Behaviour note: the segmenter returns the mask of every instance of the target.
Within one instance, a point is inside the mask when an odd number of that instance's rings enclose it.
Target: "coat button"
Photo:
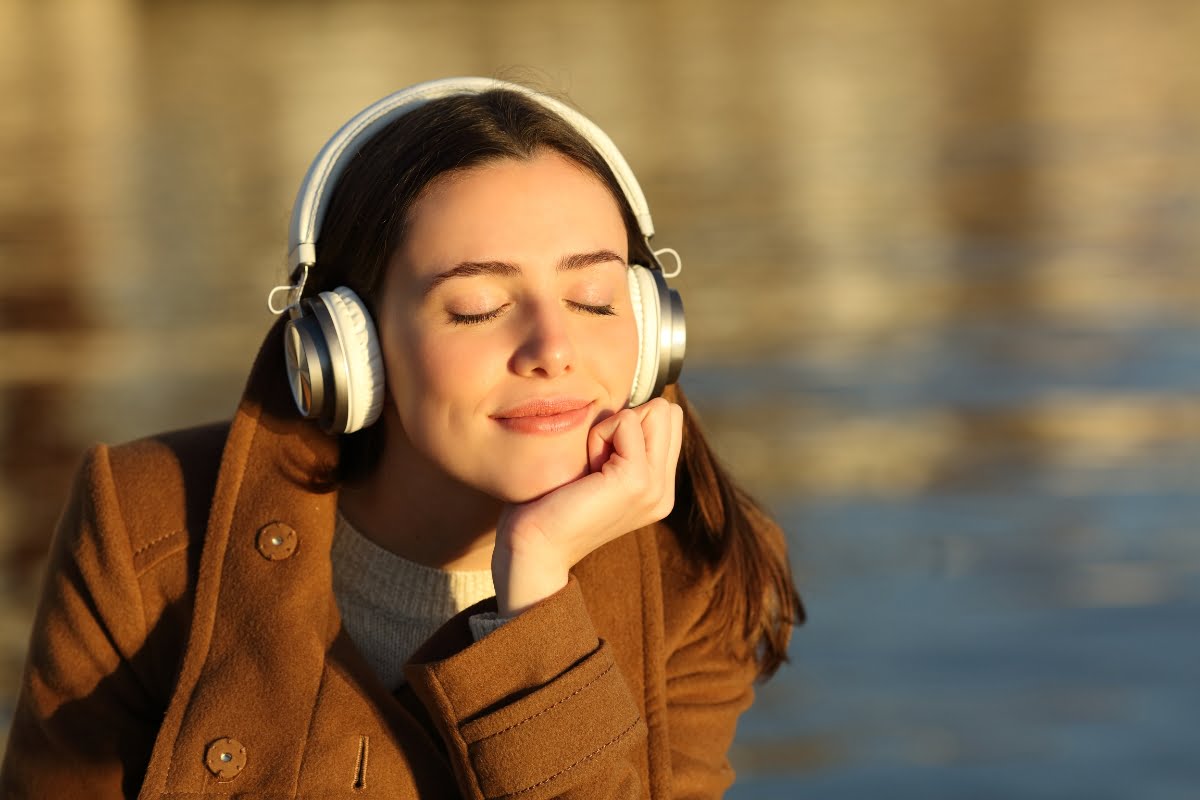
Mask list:
[[[247,757],[245,748],[237,739],[227,738],[222,738],[213,742],[208,748],[205,759],[208,768],[220,781],[226,781],[235,778],[246,765]]]
[[[290,557],[295,551],[297,544],[297,534],[290,526],[279,522],[272,522],[262,527],[257,533],[256,547],[262,556],[271,561],[278,561]]]

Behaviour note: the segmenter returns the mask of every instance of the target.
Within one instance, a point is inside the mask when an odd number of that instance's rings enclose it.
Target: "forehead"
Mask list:
[[[540,151],[528,160],[505,159],[440,176],[420,194],[410,210],[406,233],[397,255],[421,274],[464,260],[499,260],[535,264],[548,259],[556,261],[565,254],[607,248],[626,256],[627,234],[620,208],[608,187],[585,167],[553,150]]]

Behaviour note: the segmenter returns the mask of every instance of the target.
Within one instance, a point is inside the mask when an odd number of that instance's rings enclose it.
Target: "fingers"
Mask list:
[[[616,431],[620,425],[636,423],[641,426],[647,443],[656,436],[660,435],[659,429],[661,422],[655,418],[668,403],[660,397],[635,407],[623,409],[605,418],[593,426],[589,432],[588,441],[589,468],[596,472],[613,452],[612,444]],[[652,462],[658,454],[658,447],[652,452],[646,452]],[[626,451],[622,453],[626,457],[634,457],[633,451]],[[645,424],[648,418],[653,419],[648,428]]]
[[[640,499],[636,504],[661,520],[674,506],[675,479],[682,443],[683,412],[681,407],[662,398],[656,398],[635,408],[623,410],[595,425],[588,436],[588,458],[590,471],[616,477],[634,489]]]
[[[617,428],[625,421],[639,418],[633,409],[624,409],[605,418],[593,426],[589,432],[587,441],[589,470],[593,472],[599,472],[614,452],[614,440]],[[623,454],[628,458],[631,454],[628,450]]]
[[[655,468],[662,464],[666,458],[670,443],[670,430],[671,420],[670,409],[672,404],[660,397],[651,400],[638,408],[646,410],[642,416],[641,426],[644,432],[646,444],[646,454],[648,462]],[[656,478],[661,476],[657,473]]]
[[[674,506],[675,492],[675,478],[682,441],[683,412],[681,407],[662,398],[656,398],[638,408],[643,409],[641,426],[644,436],[647,471],[642,496],[647,503],[646,507],[655,520],[666,516]]]
[[[600,471],[613,452],[611,441],[612,430],[615,426],[615,421],[609,424],[614,418],[610,417],[593,427],[589,432],[587,442],[589,472],[594,473]]]
[[[647,460],[646,447],[646,439],[643,429],[637,418],[630,410],[625,410],[616,415],[617,422],[611,438],[612,454],[606,463],[605,468],[611,465],[627,471],[631,468],[639,473],[644,473]],[[640,479],[641,475],[635,475],[631,476]]]

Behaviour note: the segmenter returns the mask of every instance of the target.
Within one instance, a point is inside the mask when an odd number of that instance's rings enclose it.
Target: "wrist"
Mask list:
[[[492,575],[496,593],[498,612],[502,617],[512,617],[566,587],[569,567],[548,548],[529,545],[527,537],[514,537],[498,533],[492,559]]]

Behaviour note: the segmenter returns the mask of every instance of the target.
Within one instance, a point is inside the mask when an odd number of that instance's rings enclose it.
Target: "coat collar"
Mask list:
[[[303,419],[295,407],[286,372],[283,339],[285,320],[280,320],[271,328],[261,345],[232,425],[224,451],[208,525],[204,556],[231,549],[247,536],[277,521],[296,529],[299,542],[296,555],[311,563],[307,568],[314,602],[323,597],[328,603],[325,645],[331,645],[340,627],[340,617],[333,601],[330,556],[337,504],[338,436],[323,432],[315,420]],[[435,639],[450,652],[473,639],[462,614],[461,625],[449,625]],[[206,564],[202,556],[201,581]],[[477,610],[494,610],[494,601],[490,607]]]
[[[173,701],[163,722],[156,750],[188,763],[215,738],[243,730],[239,737],[248,749],[272,760],[267,782],[292,780],[294,754],[279,743],[306,736],[328,666],[357,685],[395,736],[429,738],[413,726],[415,703],[389,694],[343,631],[333,591],[330,555],[337,502],[338,439],[296,412],[287,379],[283,343],[284,319],[271,327],[258,353],[224,447],[196,579],[192,623]],[[146,784],[165,791],[168,773],[151,768]],[[271,726],[246,731],[246,720],[272,720]],[[281,531],[290,544],[281,549],[271,543]],[[186,783],[190,768],[171,773]],[[358,717],[372,717],[366,707]]]
[[[286,320],[281,318],[269,331],[257,355],[236,414],[230,436],[231,444],[242,427],[249,436],[244,457],[248,474],[274,479],[278,477],[314,492],[328,492],[334,488],[333,476],[338,460],[338,438],[320,429],[315,421],[302,418],[295,407],[286,371],[283,334]],[[222,473],[232,458],[235,462],[240,453],[232,452],[227,446],[222,466]]]

